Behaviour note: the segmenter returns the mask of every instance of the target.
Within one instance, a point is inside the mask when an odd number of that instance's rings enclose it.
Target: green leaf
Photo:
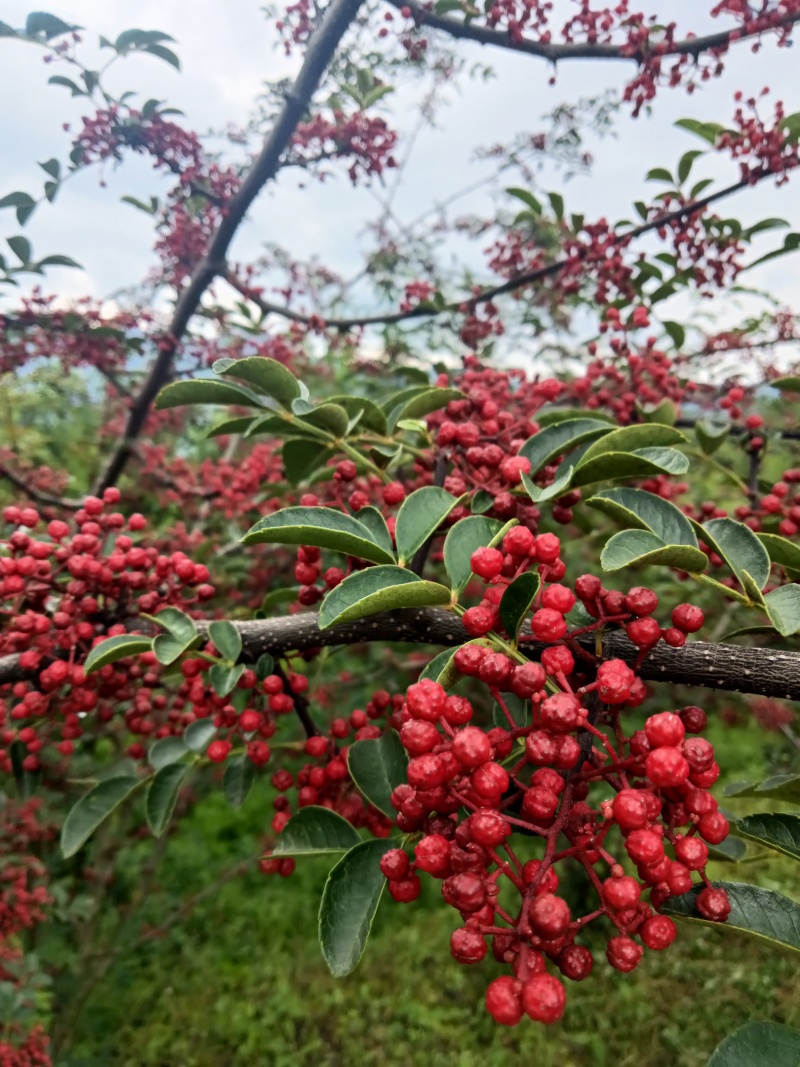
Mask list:
[[[655,494],[643,490],[624,487],[600,490],[586,501],[587,505],[597,509],[629,527],[649,530],[667,544],[698,547],[697,537],[690,522],[679,508]]]
[[[602,569],[608,572],[618,570],[630,565],[662,565],[694,573],[702,572],[708,561],[704,553],[698,549],[687,545],[668,545],[649,530],[625,530],[614,535],[606,544],[601,553],[600,561]]]
[[[778,775],[773,776],[758,784],[746,783],[733,783],[724,789],[724,796],[729,797],[751,797],[763,799],[773,799],[788,803],[800,803],[800,775]]]
[[[185,730],[183,734],[183,739],[188,748],[197,753],[203,753],[216,734],[216,729],[212,719],[199,719],[189,725]]]
[[[470,508],[474,515],[479,515],[491,509],[494,504],[494,496],[485,490],[480,489],[476,492],[472,498],[470,504]]]
[[[302,438],[319,442],[319,438],[315,430],[309,425],[304,425],[298,420],[292,420],[287,414],[273,414],[255,418],[250,426],[245,432],[247,438],[259,435],[267,435],[275,437]]]
[[[148,762],[155,771],[159,771],[166,767],[179,761],[190,751],[181,737],[169,736],[157,740],[150,749],[148,755]]]
[[[738,930],[796,950],[800,950],[800,904],[793,901],[773,891],[742,883],[714,882],[715,887],[725,889],[730,899],[731,912],[725,924],[713,923],[709,925]],[[698,886],[682,896],[670,898],[660,909],[666,914],[707,923],[696,911],[695,902],[703,886]]]
[[[69,88],[73,97],[80,96],[88,96],[88,94],[72,80],[62,75],[55,75],[48,78],[48,84],[58,85]]]
[[[777,637],[781,636],[773,626],[765,625],[755,625],[738,628],[723,635],[720,639],[720,643],[725,643],[736,637],[752,635],[759,636],[768,636]]]
[[[187,641],[182,640],[169,633],[157,635],[152,641],[152,650],[158,662],[165,666],[172,664],[186,652],[200,644],[201,640],[200,635],[196,635]]]
[[[325,460],[332,454],[327,446],[316,441],[300,438],[293,438],[285,442],[282,448],[282,460],[287,479],[294,486],[300,485],[307,477],[324,464]]]
[[[649,170],[646,176],[646,180],[664,181],[671,184],[674,182],[670,171],[664,168],[659,167]]]
[[[679,184],[681,184],[687,179],[692,168],[693,164],[698,157],[705,153],[701,150],[689,150],[681,158],[678,164],[677,173]]]
[[[642,450],[686,442],[685,436],[674,427],[656,423],[650,424],[637,424],[619,428],[603,435],[599,440],[594,441],[584,453],[578,464],[578,470],[598,457],[608,453],[638,453]]]
[[[748,850],[744,841],[740,838],[729,834],[729,835],[724,841],[717,845],[708,845],[709,857],[719,862],[731,862],[736,863],[742,860],[746,855]]]
[[[19,191],[11,193],[0,199],[0,209],[8,207],[30,207],[34,205],[35,201],[28,193]]]
[[[689,195],[690,200],[695,201],[703,191],[713,184],[713,179],[707,178],[699,181],[692,186]]]
[[[229,621],[214,621],[209,624],[208,631],[210,639],[221,656],[230,663],[235,664],[241,655],[242,647],[242,639],[237,627]]]
[[[499,605],[499,612],[501,621],[510,638],[515,642],[521,624],[531,606],[540,586],[540,577],[535,571],[528,571],[521,574],[507,586]]]
[[[593,421],[604,421],[611,427],[616,427],[617,423],[614,417],[603,412],[589,409],[566,407],[553,407],[545,406],[536,412],[535,420],[541,428],[560,422],[577,419],[589,419]]]
[[[38,261],[37,267],[41,268],[55,266],[61,266],[71,268],[82,269],[82,265],[70,257],[58,254],[54,254],[45,257]]]
[[[368,505],[358,511],[357,518],[370,532],[375,542],[393,557],[394,553],[394,547],[392,537],[382,513],[375,507]]]
[[[301,416],[302,421],[332,434],[337,438],[345,437],[347,431],[349,420],[347,413],[344,408],[332,403],[327,402],[313,408]]]
[[[521,698],[512,693],[504,692],[502,696],[505,704],[516,726],[520,727],[529,726],[531,719],[529,701]],[[499,703],[495,702],[493,708],[493,722],[495,726],[508,730],[510,726],[508,719]]]
[[[209,669],[208,676],[214,690],[219,697],[227,697],[236,687],[246,668],[243,663],[232,667],[215,664]]]
[[[460,390],[443,387],[431,387],[416,392],[414,396],[408,398],[401,404],[390,410],[388,422],[388,427],[391,431],[397,424],[401,420],[422,418],[444,407],[452,400],[462,399],[464,395]]]
[[[731,426],[730,421],[723,423],[716,423],[708,419],[698,420],[695,426],[695,435],[704,454],[710,455],[720,447],[729,435]]]
[[[535,474],[560,456],[570,452],[573,448],[609,433],[609,423],[593,418],[579,418],[579,419],[560,421],[544,428],[524,442],[519,451],[519,455],[529,460],[531,464],[531,475]]]
[[[78,30],[80,26],[69,24],[51,14],[42,12],[35,12],[28,15],[25,26],[25,34],[32,37],[42,37],[47,41],[58,36]]]
[[[613,452],[595,456],[589,463],[585,462],[585,456],[578,464],[571,480],[572,487],[579,487],[599,481],[616,481],[647,477],[662,473],[673,474],[685,474],[689,468],[689,461],[684,454],[670,447],[652,447],[639,449],[632,452]]]
[[[100,669],[106,665],[131,656],[139,655],[152,649],[152,639],[135,635],[123,634],[114,637],[108,638],[91,649],[84,663],[84,671],[88,675]]]
[[[757,537],[765,547],[772,563],[790,569],[800,571],[800,547],[780,535],[764,533],[756,533]]]
[[[12,37],[17,36],[17,31],[4,22],[0,22],[0,37]]]
[[[763,599],[769,617],[775,628],[781,635],[786,636],[797,633],[800,629],[800,586],[794,583],[776,589],[767,594]]]
[[[258,422],[262,420],[257,416],[237,416],[232,418],[226,418],[208,430],[205,436],[208,438],[225,435],[230,435],[244,433]]]
[[[31,262],[32,252],[32,247],[30,241],[26,238],[22,236],[15,236],[7,239],[7,243],[11,249],[23,265],[27,265]]]
[[[223,791],[228,803],[235,807],[241,807],[249,793],[255,778],[255,767],[245,753],[230,760],[226,764],[223,780]]]
[[[782,1024],[771,1022],[749,1022],[740,1027],[721,1042],[708,1062],[707,1067],[798,1067],[800,1063],[800,1032]]]
[[[669,425],[674,425],[677,418],[677,408],[674,402],[667,397],[658,404],[654,406],[637,407],[644,422],[651,423],[659,423]]]
[[[275,542],[327,548],[375,563],[394,563],[394,556],[375,541],[369,529],[354,517],[331,508],[295,506],[283,509],[258,521],[241,539],[244,544]]]
[[[173,51],[158,44],[149,44],[141,50],[163,60],[176,69],[180,71],[180,62],[178,57]]]
[[[715,123],[704,123],[694,119],[688,118],[679,120],[675,124],[676,127],[684,129],[700,137],[713,146],[721,133],[725,132],[725,128],[719,124]]]
[[[748,270],[756,266],[786,254],[797,250],[800,246],[800,233],[793,232],[784,237],[784,242],[782,247],[769,252],[746,265],[743,269]],[[774,380],[769,384],[774,385]]]
[[[563,219],[564,211],[564,199],[559,193],[551,192],[547,194],[555,216],[559,220]]]
[[[749,527],[730,518],[719,518],[710,520],[703,524],[704,539],[708,541],[710,547],[720,555],[741,583],[743,570],[747,572],[760,590],[766,585],[770,574],[770,562],[767,550]]]
[[[539,200],[531,193],[524,189],[516,187],[511,187],[504,190],[507,194],[522,201],[533,212],[538,215],[542,213],[542,206]]]
[[[331,402],[343,408],[351,419],[360,413],[360,418],[358,424],[358,431],[372,431],[381,435],[386,434],[387,424],[386,415],[382,409],[372,401],[362,397],[345,395],[335,395],[330,398]]]
[[[685,328],[680,323],[672,321],[663,321],[662,324],[665,330],[672,340],[677,349],[681,349],[685,342],[686,334]]]
[[[772,387],[778,388],[779,390],[794,393],[800,393],[800,376],[786,376],[770,380],[768,384]]]
[[[161,390],[156,399],[154,406],[158,410],[190,405],[233,405],[251,407],[263,407],[261,400],[256,394],[230,382],[224,382],[209,378],[204,378],[171,383]]]
[[[44,171],[54,179],[58,181],[60,174],[60,164],[59,160],[55,158],[51,158],[44,162],[40,162],[39,165]]]
[[[174,763],[159,770],[149,785],[146,798],[146,815],[148,824],[154,836],[159,837],[164,833],[172,816],[182,784],[192,769],[191,764]]]
[[[406,569],[396,566],[377,566],[352,573],[324,597],[319,614],[319,629],[326,629],[336,624],[350,621],[383,611],[409,607],[449,604],[451,597],[450,590],[439,584],[422,580]]]
[[[744,231],[743,236],[748,240],[759,233],[774,229],[786,228],[790,225],[788,221],[780,218],[766,218],[749,227]]]
[[[350,773],[356,786],[368,801],[376,808],[392,818],[396,815],[390,801],[392,791],[406,780],[407,755],[395,730],[389,730],[379,738],[357,741],[349,746],[347,759]]]
[[[451,527],[445,539],[443,551],[445,568],[450,581],[453,594],[457,597],[463,592],[472,575],[470,560],[474,551],[489,544],[503,526],[499,521],[479,515],[473,515],[461,520]]]
[[[262,653],[258,658],[254,668],[257,679],[262,682],[270,675],[274,672],[274,659],[270,653]]]
[[[574,471],[574,466],[569,466],[557,476],[551,484],[545,487],[538,487],[527,474],[523,473],[521,477],[521,482],[528,495],[534,503],[543,503],[566,492],[571,481]]]
[[[388,396],[381,404],[380,407],[387,416],[394,411],[399,410],[411,399],[428,391],[432,387],[426,384],[425,385],[417,384],[405,388]]]
[[[743,836],[796,859],[800,859],[800,815],[790,814],[767,813],[750,815],[736,821],[736,831]]]
[[[153,618],[156,623],[164,628],[173,636],[179,640],[186,641],[197,635],[197,630],[193,620],[184,612],[174,607],[165,607]]]
[[[395,535],[399,561],[401,565],[409,561],[414,554],[437,530],[459,501],[443,488],[435,486],[426,486],[413,492],[406,497],[397,513]]]
[[[63,856],[68,859],[78,851],[106,818],[140,785],[140,779],[133,777],[116,777],[101,782],[81,798],[72,808],[67,815],[62,828],[60,845]]]
[[[347,820],[333,811],[320,806],[311,805],[301,809],[289,821],[279,836],[272,851],[273,856],[293,856],[311,854],[328,854],[345,852],[360,843],[359,834]]]
[[[346,853],[330,872],[323,892],[319,914],[319,939],[323,957],[331,973],[336,977],[344,977],[355,969],[363,953],[386,880],[379,867],[381,857],[391,848],[396,847],[396,842],[389,840],[369,840],[360,843]]]

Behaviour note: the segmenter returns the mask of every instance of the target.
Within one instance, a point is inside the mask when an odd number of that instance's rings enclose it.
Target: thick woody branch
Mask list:
[[[457,39],[463,39],[538,57],[554,63],[564,60],[589,59],[626,60],[641,64],[650,58],[689,55],[696,58],[706,52],[725,50],[737,41],[759,36],[764,33],[782,29],[800,21],[800,14],[796,13],[763,17],[757,21],[758,27],[746,33],[737,28],[660,45],[654,41],[650,47],[633,48],[622,45],[585,43],[581,42],[557,44],[547,43],[526,38],[515,41],[507,31],[493,29],[447,16],[438,15],[417,0],[389,0],[390,4],[398,9],[407,8],[418,25],[444,32]]]
[[[423,608],[385,612],[320,631],[316,612],[275,619],[236,623],[243,640],[243,653],[250,661],[266,651],[274,655],[326,646],[349,645],[373,641],[404,642],[454,647],[471,639],[459,618],[445,609]],[[644,679],[735,692],[800,700],[800,653],[694,641],[677,650],[660,644],[637,670]],[[604,639],[605,658],[620,658],[632,665],[640,651],[622,633],[611,633]],[[537,655],[547,646],[526,641],[525,651]],[[594,637],[585,638],[587,648],[594,650]]]
[[[312,36],[300,71],[285,99],[285,103],[260,153],[236,194],[232,197],[203,258],[195,269],[189,282],[178,298],[171,321],[162,340],[160,350],[130,410],[125,431],[93,489],[97,495],[117,481],[133,450],[135,442],[142,430],[154,400],[169,378],[180,341],[207,290],[217,276],[225,271],[225,259],[231,243],[248,210],[262,189],[276,174],[298,123],[302,118],[342,38],[358,13],[362,0],[333,0],[318,28]]]
[[[397,642],[452,647],[471,640],[460,619],[450,611],[433,607],[385,612],[322,630],[318,627],[318,614],[312,612],[273,619],[235,622],[242,639],[244,659],[254,663],[263,652],[278,656],[330,646],[354,645],[372,641]],[[660,644],[637,670],[643,679],[654,681],[794,700],[800,700],[800,653],[760,648],[692,641],[679,650]],[[635,662],[639,651],[621,632],[614,632],[605,637],[603,645],[605,658],[619,658],[630,664]],[[0,658],[0,685],[17,681],[29,675],[20,668],[18,654]],[[537,656],[546,646],[526,641],[525,651]],[[581,638],[590,652],[594,650],[594,636]],[[198,622],[198,630],[206,636],[208,624]]]

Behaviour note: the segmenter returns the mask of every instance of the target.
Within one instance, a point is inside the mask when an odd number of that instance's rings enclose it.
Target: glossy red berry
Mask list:
[[[624,973],[634,970],[641,960],[643,953],[643,948],[627,936],[622,935],[614,937],[609,940],[606,952],[608,961],[612,967]]]
[[[696,903],[696,907],[701,916],[710,921],[725,922],[731,911],[730,901],[725,890],[711,887],[707,887],[699,893]]]
[[[563,1015],[566,999],[565,989],[562,983],[555,977],[546,973],[540,973],[530,978],[523,984],[522,993],[522,1004],[525,1012],[536,1021],[548,1024],[558,1021]]]
[[[476,550],[471,556],[470,565],[473,572],[487,582],[501,573],[503,566],[503,554],[497,549],[484,547]]]
[[[704,612],[699,608],[690,604],[681,604],[674,609],[671,616],[673,626],[685,633],[695,633],[701,628],[704,622]]]
[[[522,982],[508,975],[503,975],[493,980],[487,987],[485,1001],[487,1009],[497,1023],[507,1026],[516,1026],[520,1021],[524,1013],[521,994],[522,990]]]
[[[668,916],[656,915],[647,919],[638,932],[645,945],[652,950],[659,951],[666,949],[675,939],[677,932],[675,924]]]

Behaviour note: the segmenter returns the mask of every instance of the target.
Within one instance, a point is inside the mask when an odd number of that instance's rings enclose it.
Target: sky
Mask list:
[[[265,79],[294,73],[299,57],[285,58],[256,0],[50,0],[46,10],[85,29],[88,43],[131,27],[162,30],[174,36],[183,72],[145,55],[121,62],[109,85],[116,90],[134,88],[184,110],[186,125],[199,131],[244,123]],[[563,63],[554,86],[549,86],[550,67],[537,59],[464,42],[460,47],[470,63],[491,64],[494,78],[467,80],[439,116],[438,128],[423,130],[409,160],[396,204],[399,216],[411,219],[433,202],[485,172],[473,159],[475,149],[542,126],[541,116],[560,103],[623,86],[629,64],[600,61]],[[542,183],[565,194],[568,210],[607,218],[631,217],[631,202],[652,197],[658,187],[643,180],[651,166],[673,167],[682,153],[703,143],[673,125],[681,117],[726,122],[733,112],[733,91],[757,92],[767,84],[773,89],[769,101],[783,98],[788,113],[800,109],[797,49],[777,49],[769,42],[758,56],[741,47],[729,56],[727,73],[689,98],[683,91],[661,90],[651,116],[618,118],[616,138],[589,145],[596,159],[590,175],[567,182],[553,171],[544,173]],[[68,296],[90,294],[100,298],[137,283],[155,262],[148,220],[120,198],[163,193],[165,183],[145,159],[128,156],[122,168],[104,168],[105,189],[100,187],[96,167],[69,181],[53,204],[38,209],[25,229],[37,256],[61,252],[77,259],[85,269],[49,271],[43,288]],[[376,206],[369,189],[353,189],[343,171],[326,183],[302,182],[288,173],[263,192],[232,248],[234,260],[256,255],[262,241],[279,242],[299,257],[314,256],[346,276],[359,268],[359,233]],[[43,173],[36,162],[69,154],[69,136],[61,128],[64,121],[78,128],[87,103],[46,82],[51,73],[67,73],[43,64],[39,50],[14,40],[0,39],[0,196],[17,189],[40,189]],[[795,182],[779,189],[765,182],[724,205],[746,223],[777,214],[800,231],[800,203]],[[747,280],[793,304],[800,277],[800,257],[787,256],[747,274]],[[669,16],[704,33],[714,22],[697,20],[697,0],[649,1],[648,10],[669,9]],[[734,165],[715,158],[696,165],[696,177],[713,176],[726,184],[737,177]],[[728,293],[714,302],[713,314],[732,324],[747,303]],[[399,93],[393,107],[401,134],[413,124],[415,99]],[[27,10],[16,0],[0,0],[0,21],[22,26]],[[0,212],[0,240],[20,231],[11,211]],[[485,211],[491,207],[483,191],[463,201],[463,211]],[[772,233],[763,239],[760,251],[776,246],[782,238]],[[567,0],[556,0],[565,11],[575,7]],[[8,290],[0,296],[0,309],[9,302]],[[678,313],[685,298],[672,298]]]

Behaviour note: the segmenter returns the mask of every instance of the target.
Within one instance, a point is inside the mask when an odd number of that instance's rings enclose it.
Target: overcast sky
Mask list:
[[[115,90],[134,88],[183,109],[188,127],[200,130],[245,122],[264,79],[292,72],[298,63],[275,48],[275,34],[256,0],[50,0],[47,11],[85,27],[92,46],[100,33],[112,38],[126,28],[160,29],[174,36],[183,67],[182,74],[150,56],[125,59],[111,83]],[[399,214],[413,218],[423,207],[484,172],[470,160],[476,148],[541,126],[541,116],[559,103],[622,86],[631,68],[625,63],[598,62],[563,64],[554,87],[548,86],[549,67],[536,59],[464,44],[469,60],[492,65],[497,76],[489,82],[467,80],[440,117],[439,129],[425,131],[416,144],[397,203]],[[660,90],[652,116],[619,119],[618,138],[592,145],[596,160],[591,175],[560,186],[570,210],[608,218],[630,217],[632,201],[652,197],[658,187],[643,181],[647,169],[661,164],[673,168],[682,152],[703,144],[672,125],[683,116],[727,122],[733,112],[733,91],[757,92],[767,84],[774,90],[766,107],[781,97],[789,113],[800,109],[797,49],[776,49],[771,42],[755,57],[746,46],[735,51],[725,75],[691,97],[680,91]],[[47,275],[45,289],[69,295],[88,293],[100,297],[140,281],[154,261],[148,219],[119,200],[125,193],[145,197],[166,187],[146,160],[128,156],[122,168],[105,168],[106,189],[99,187],[96,167],[69,182],[54,205],[40,207],[25,229],[37,255],[65,252],[84,264],[85,271],[57,270]],[[329,181],[300,189],[296,175],[285,175],[261,197],[233,248],[233,259],[256,254],[261,240],[278,241],[300,257],[314,255],[344,275],[358,268],[358,232],[376,204],[366,189],[353,189],[344,173]],[[67,156],[70,143],[60,124],[68,120],[77,129],[87,104],[46,83],[57,68],[44,65],[37,48],[0,38],[0,196],[15,189],[41,189],[42,173],[36,161]],[[767,183],[739,195],[724,208],[747,222],[778,214],[800,231],[800,200],[797,181],[777,190]],[[800,259],[788,256],[747,275],[749,283],[769,289],[791,305],[800,275]],[[647,9],[668,9],[671,16],[703,33],[711,23],[696,20],[697,0],[649,1]],[[714,159],[697,166],[697,177],[715,176],[726,182],[736,178],[735,166]],[[16,0],[0,0],[0,19],[15,26],[24,24],[25,8]],[[12,211],[0,212],[0,236],[19,232]],[[714,303],[714,311],[733,322],[738,316],[731,299]],[[399,100],[401,133],[414,122],[407,100]],[[464,210],[487,209],[485,194],[478,194],[463,203]],[[782,239],[771,233],[763,245],[771,248]],[[561,180],[550,175],[551,188]]]

